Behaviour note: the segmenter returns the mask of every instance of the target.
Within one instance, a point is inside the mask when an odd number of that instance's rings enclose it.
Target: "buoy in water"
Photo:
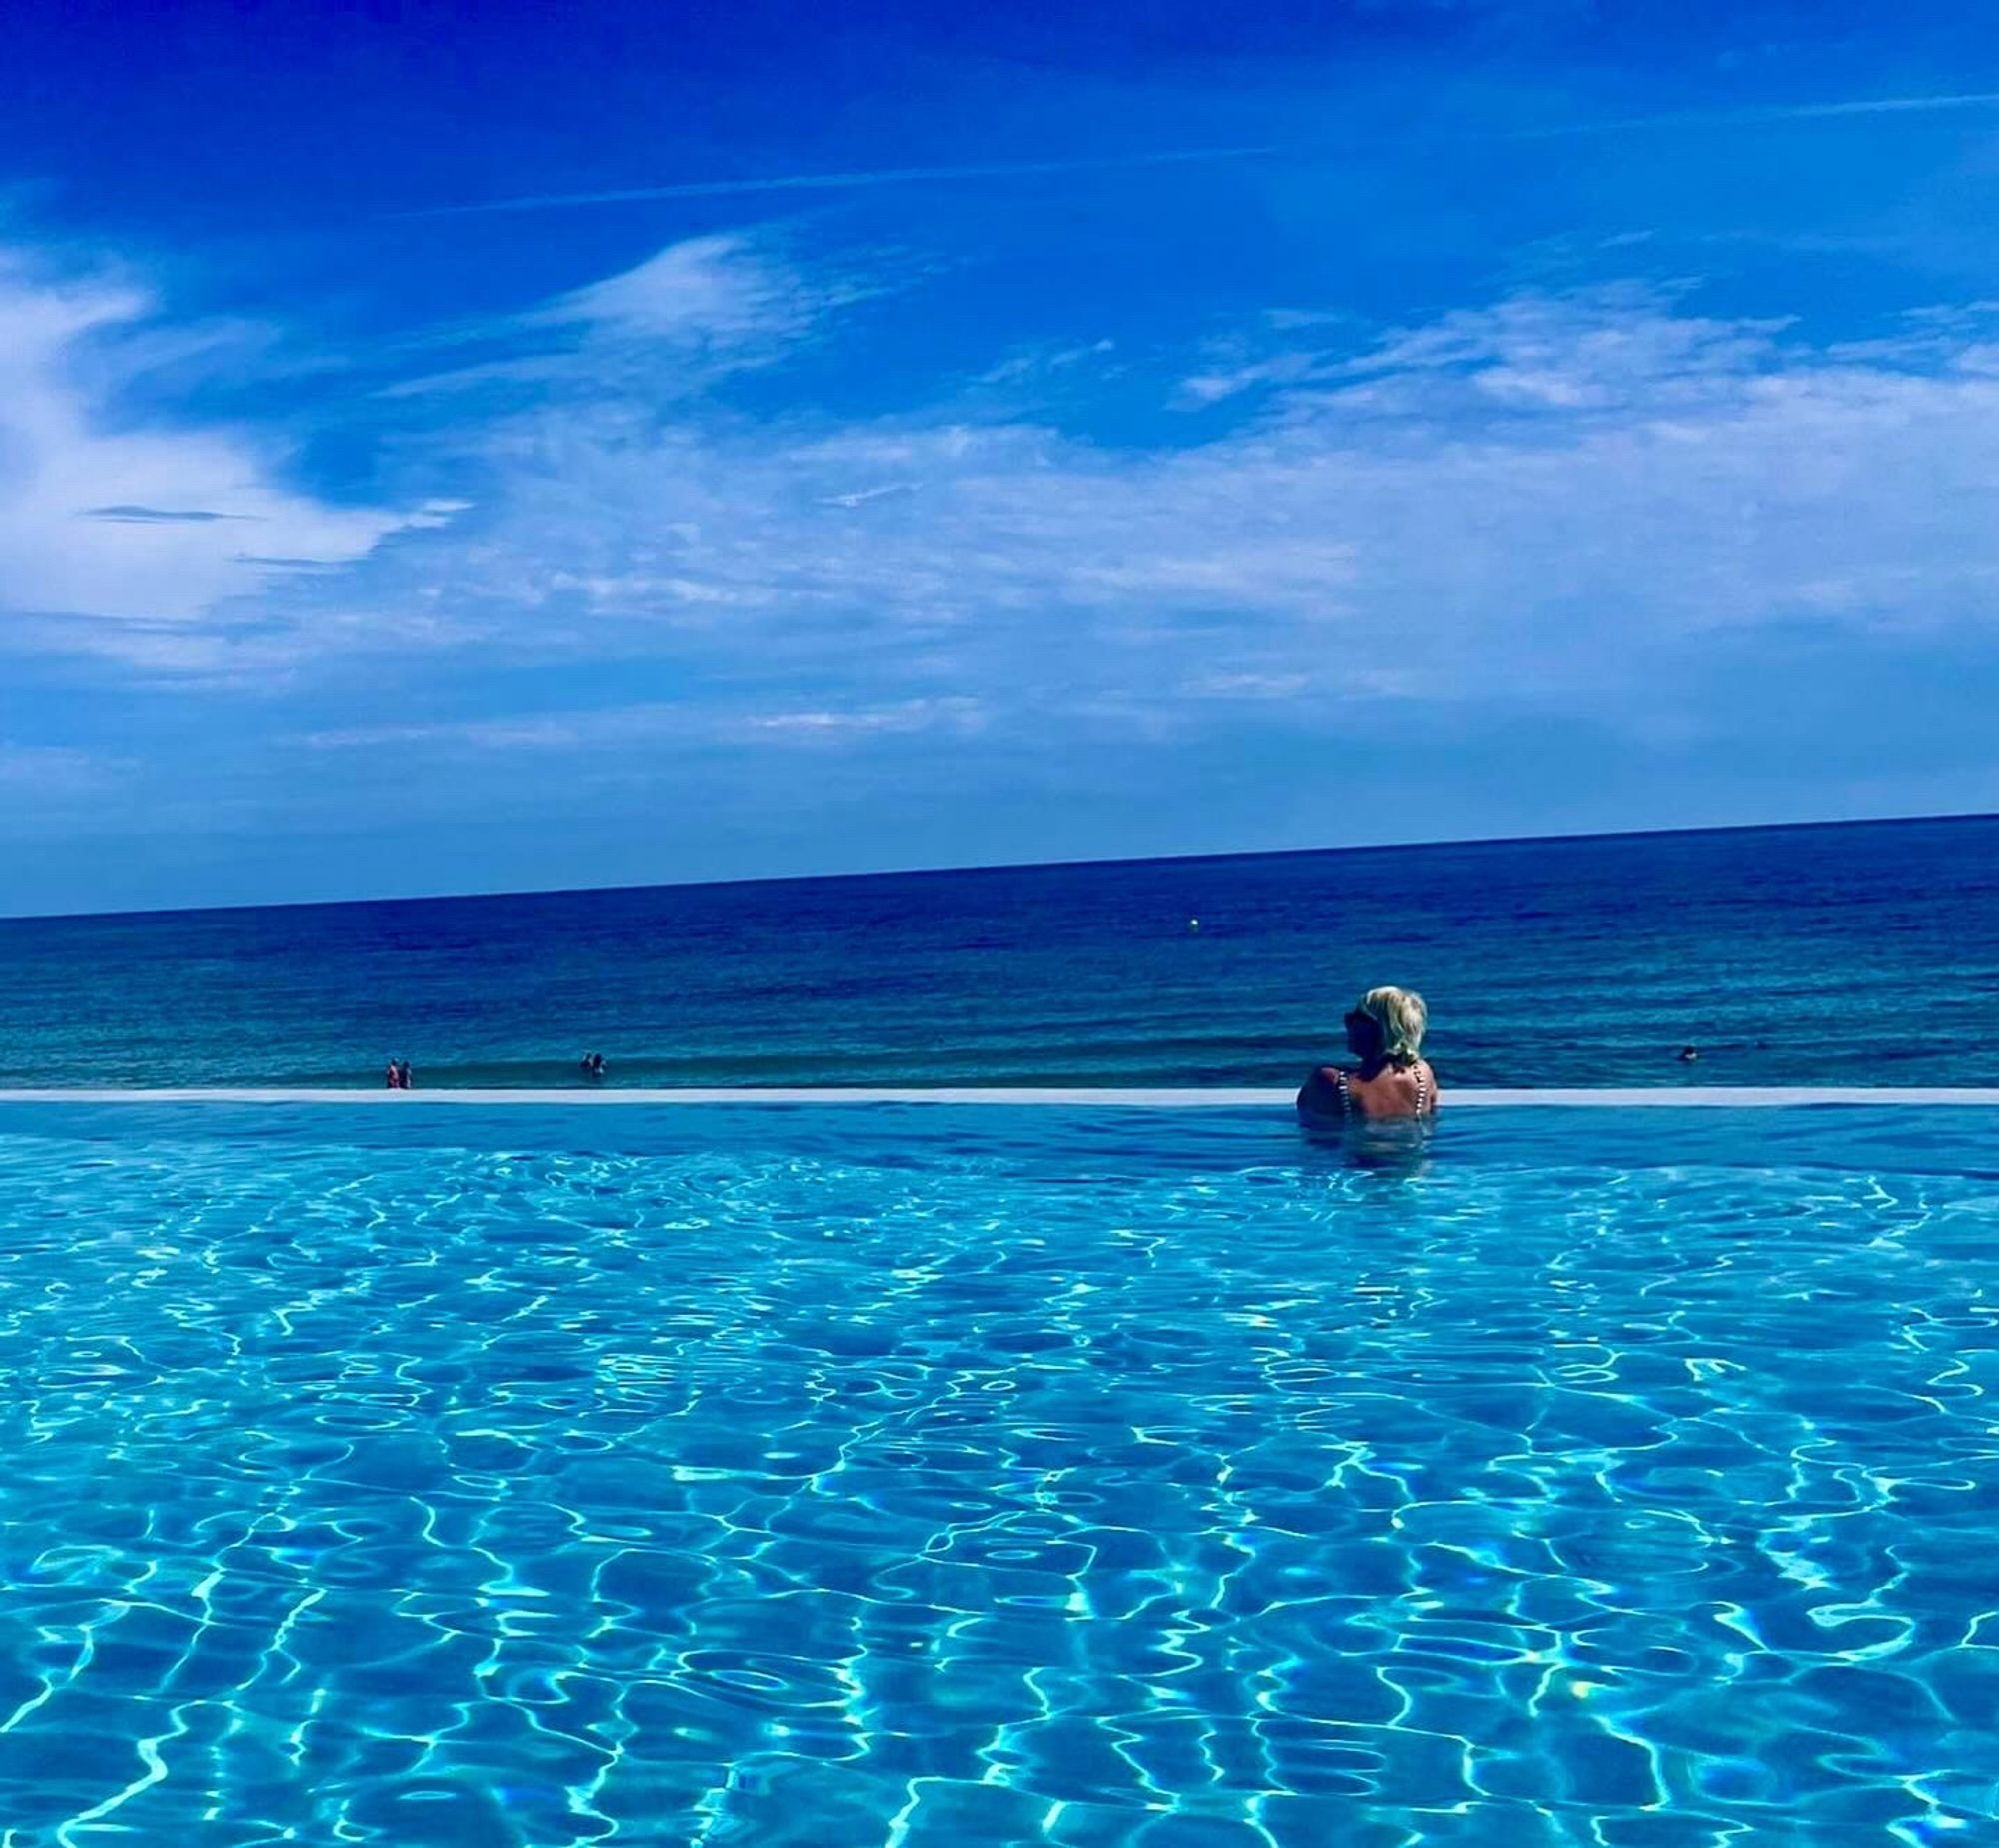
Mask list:
[[[1187,932],[1192,933],[1198,933],[1201,928],[1199,918],[1190,918],[1187,923]]]

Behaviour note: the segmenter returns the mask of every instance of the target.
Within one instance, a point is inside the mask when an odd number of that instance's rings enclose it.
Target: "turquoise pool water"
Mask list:
[[[1901,1110],[1465,1112],[1426,1141],[1312,1146],[1272,1115],[932,1108],[376,1109],[1,1107],[0,1845],[753,1843],[868,1848],[1488,1844],[1878,1844],[1989,1840],[1999,1785],[1999,1114]]]

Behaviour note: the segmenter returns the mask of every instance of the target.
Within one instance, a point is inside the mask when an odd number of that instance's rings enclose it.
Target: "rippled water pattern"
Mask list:
[[[1478,1113],[1419,1146],[1309,1147],[1268,1117],[918,1110],[465,1113],[233,1112],[16,1108],[1,1115],[0,1844],[744,1844],[882,1848],[1265,1848],[1341,1844],[1878,1844],[1991,1841],[1999,1760],[1999,1138],[1981,1113]]]

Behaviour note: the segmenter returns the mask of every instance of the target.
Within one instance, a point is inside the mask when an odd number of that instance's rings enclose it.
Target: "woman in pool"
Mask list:
[[[1298,1094],[1295,1107],[1308,1124],[1330,1124],[1352,1119],[1423,1118],[1435,1113],[1439,1099],[1434,1073],[1420,1053],[1428,1016],[1421,996],[1412,991],[1385,985],[1369,990],[1344,1018],[1348,1046],[1358,1064],[1350,1068],[1327,1066],[1312,1071]]]

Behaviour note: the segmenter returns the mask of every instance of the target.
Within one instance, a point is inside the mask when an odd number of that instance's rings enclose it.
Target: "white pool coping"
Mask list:
[[[885,1087],[719,1087],[560,1089],[345,1089],[304,1087],[0,1088],[0,1103],[130,1104],[191,1103],[343,1105],[408,1109],[435,1106],[631,1107],[700,1104],[809,1105],[919,1104],[1165,1108],[1271,1108],[1291,1106],[1293,1088],[889,1086]],[[1547,1106],[1582,1108],[1755,1108],[1833,1105],[1906,1106],[1999,1106],[1999,1087],[1710,1086],[1599,1088],[1453,1088],[1445,1093],[1445,1108]]]

